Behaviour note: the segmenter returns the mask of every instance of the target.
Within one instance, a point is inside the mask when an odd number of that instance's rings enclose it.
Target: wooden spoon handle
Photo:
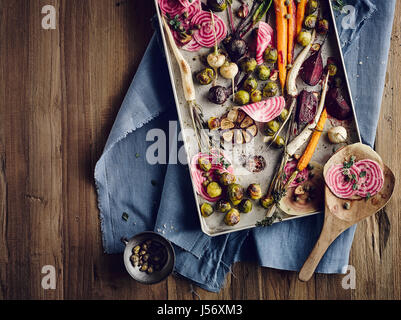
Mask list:
[[[181,53],[176,44],[173,36],[171,32],[170,28],[164,18],[162,17],[164,28],[166,32],[167,36],[169,42],[178,64],[180,69],[183,86],[184,94],[186,101],[195,101],[196,97],[195,94],[195,90],[193,82],[191,69],[188,63],[184,58]]]
[[[346,228],[341,226],[337,225],[335,220],[330,214],[326,215],[324,225],[322,231],[318,240],[314,248],[300,271],[299,276],[300,281],[309,281],[317,267],[320,261],[330,245]]]

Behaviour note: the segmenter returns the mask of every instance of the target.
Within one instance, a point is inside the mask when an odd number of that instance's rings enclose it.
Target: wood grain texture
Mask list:
[[[115,117],[152,34],[150,20],[154,13],[153,1],[135,0],[10,0],[0,0],[0,299],[306,299],[401,299],[400,221],[401,213],[400,185],[396,186],[395,197],[384,210],[359,225],[352,249],[350,263],[356,268],[356,290],[344,290],[341,285],[342,275],[316,275],[307,283],[299,282],[297,273],[261,268],[252,263],[239,263],[234,265],[221,292],[217,294],[207,292],[178,277],[171,277],[163,283],[149,287],[133,282],[124,270],[121,255],[109,256],[103,255],[95,189],[93,183],[94,166],[102,151]],[[398,158],[401,153],[401,115],[397,111],[401,93],[401,4],[398,1],[393,33],[386,84],[376,146],[384,161],[395,172],[397,180],[401,181],[401,166]],[[57,30],[42,30],[41,25],[41,7],[48,4],[55,5],[57,12]],[[57,290],[43,290],[41,268],[45,265],[56,266],[57,278]]]

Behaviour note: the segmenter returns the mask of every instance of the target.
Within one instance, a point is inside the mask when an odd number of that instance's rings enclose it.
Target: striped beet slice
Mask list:
[[[354,165],[361,171],[359,179],[357,195],[363,198],[370,196],[368,195],[373,196],[379,192],[383,188],[384,182],[384,175],[382,170],[379,164],[375,161],[368,159],[363,160],[359,161]]]
[[[202,47],[196,40],[192,39],[192,40],[183,46],[182,45],[181,49],[191,52],[195,52],[201,49]]]
[[[215,46],[215,39],[212,21],[211,15],[209,12],[201,11],[193,17],[191,21],[191,25],[198,25],[201,27],[193,36],[196,41],[201,45],[208,48]],[[215,30],[216,34],[217,42],[219,42],[225,38],[227,34],[227,28],[224,22],[221,18],[214,14],[215,26]]]
[[[259,24],[257,38],[256,59],[258,65],[263,64],[264,60],[263,56],[265,51],[268,46],[272,44],[273,40],[273,36],[274,32],[271,26],[264,22],[260,22]]]
[[[198,165],[198,160],[201,158],[205,158],[209,160],[212,164],[211,170],[210,170],[212,181],[218,181],[218,177],[216,171],[233,173],[234,171],[232,166],[226,168],[221,164],[220,159],[223,157],[221,153],[216,152],[212,152],[211,154],[204,153],[200,153],[193,157],[190,168],[191,175],[195,186],[196,191],[201,197],[210,202],[216,202],[223,197],[212,198],[208,195],[206,189],[203,185],[203,182],[207,179],[203,175],[204,171],[201,170]]]
[[[337,165],[330,167],[326,174],[325,179],[327,185],[334,195],[335,195],[339,198],[344,199],[348,199],[353,197],[357,193],[357,189],[354,186],[356,182],[354,180],[350,179],[347,180],[344,174],[344,166],[341,164]],[[349,170],[349,175],[354,175],[357,179],[360,175],[360,169],[354,165]]]
[[[299,172],[294,180],[290,185],[289,187],[296,187],[302,184],[308,180],[309,178],[309,171],[306,167],[303,171]],[[284,168],[285,179],[284,177],[283,182],[285,184],[294,172],[296,169],[298,161],[294,160],[295,161],[288,162]]]
[[[268,122],[274,119],[279,116],[285,107],[286,103],[284,97],[278,96],[263,101],[247,105],[240,108],[245,112],[254,120],[258,122]]]
[[[179,1],[175,0],[158,0],[159,5],[161,12],[162,10],[163,15],[165,15],[169,14],[172,18],[176,16],[177,15],[181,15],[185,8]]]
[[[178,1],[182,6],[186,8],[190,6],[191,6],[191,4],[195,1],[183,0],[178,0]]]

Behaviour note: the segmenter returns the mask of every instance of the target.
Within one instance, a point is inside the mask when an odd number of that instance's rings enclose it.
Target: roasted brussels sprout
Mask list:
[[[227,7],[227,1],[225,0],[207,0],[207,4],[209,8],[216,12],[220,12],[224,11]]]
[[[305,28],[310,29],[314,29],[316,26],[317,21],[317,17],[315,15],[311,14],[305,18],[304,24]]]
[[[228,172],[225,172],[220,175],[220,179],[219,180],[222,185],[227,186],[233,183],[235,183],[236,179],[236,177],[232,174]]]
[[[250,100],[250,96],[248,92],[244,90],[239,90],[235,95],[234,100],[236,104],[240,105],[244,105],[248,104]]]
[[[288,110],[287,109],[283,109],[283,110],[279,117],[279,120],[283,122],[288,118],[289,114]]]
[[[297,40],[300,45],[305,47],[306,46],[310,43],[312,39],[312,35],[311,32],[304,30],[299,33]]]
[[[273,97],[277,95],[278,91],[278,86],[276,82],[270,81],[266,84],[266,85],[263,90],[263,96],[269,98],[269,97]]]
[[[226,201],[228,200],[220,199],[216,204],[216,210],[219,212],[223,213],[227,213],[232,208],[230,202]]]
[[[221,196],[222,192],[222,189],[220,185],[216,182],[212,182],[208,184],[207,189],[207,193],[211,198],[215,198]]]
[[[317,27],[317,32],[321,34],[326,34],[329,30],[329,23],[326,19],[322,19],[320,20],[319,21]]]
[[[245,80],[243,87],[244,89],[250,93],[257,89],[258,84],[255,78],[251,77],[249,77],[249,78]]]
[[[257,68],[257,75],[260,80],[264,81],[268,80],[271,74],[271,71],[267,66],[263,65],[262,65]]]
[[[240,212],[244,213],[248,213],[252,211],[252,207],[253,207],[252,203],[249,199],[246,199],[242,200],[239,206],[239,208]]]
[[[241,70],[246,73],[252,73],[255,69],[257,67],[257,63],[255,59],[253,58],[249,58],[249,57],[241,60],[240,65]]]
[[[208,172],[211,168],[212,167],[211,163],[208,159],[204,158],[199,158],[198,160],[198,164],[201,170],[206,171],[204,172]]]
[[[309,0],[307,6],[307,13],[310,14],[314,13],[318,8],[318,1],[314,0]]]
[[[236,209],[231,209],[226,215],[224,219],[225,224],[229,226],[233,226],[239,223],[240,221],[240,214],[238,210]]]
[[[279,122],[275,120],[271,120],[266,124],[265,131],[266,135],[270,136],[274,136],[276,132],[280,129],[280,124]]]
[[[269,196],[265,195],[267,196],[263,196],[260,200],[260,203],[263,208],[267,209],[271,207],[274,203],[274,201],[273,197]]]
[[[253,103],[260,102],[262,99],[262,92],[259,90],[255,90],[251,93],[250,97],[251,95],[251,100]]]
[[[264,60],[265,62],[273,64],[277,62],[278,57],[278,53],[277,49],[270,47],[269,47],[265,50],[264,55]]]
[[[277,148],[279,149],[284,147],[285,143],[285,141],[283,137],[279,136],[275,139],[275,140],[273,145]]]
[[[247,190],[248,194],[252,200],[259,200],[262,196],[262,190],[260,184],[250,184]]]
[[[205,69],[199,72],[196,76],[196,77],[198,81],[201,85],[207,85],[211,83],[215,77],[215,73],[213,69],[211,68],[205,68]]]
[[[208,203],[203,203],[201,206],[201,213],[203,217],[207,217],[211,216],[214,212],[214,210],[212,206]]]
[[[234,205],[238,205],[241,201],[242,200],[244,195],[244,191],[241,185],[233,183],[228,186],[227,193],[228,198],[233,204]]]
[[[209,118],[208,123],[208,128],[211,130],[216,130],[220,128],[220,122],[219,118],[214,117],[210,117],[212,118]]]

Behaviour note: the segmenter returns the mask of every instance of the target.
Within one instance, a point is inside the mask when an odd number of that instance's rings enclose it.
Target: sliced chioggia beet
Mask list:
[[[245,112],[254,120],[258,122],[268,122],[274,119],[280,115],[286,105],[285,99],[281,96],[277,96],[272,98],[255,103],[247,105],[240,108]]]
[[[177,15],[181,15],[185,8],[179,1],[175,0],[158,0],[159,5],[160,9],[164,15],[168,14],[172,17],[174,17]]]
[[[302,171],[298,173],[296,177],[289,187],[296,187],[302,184],[308,180],[309,176],[309,171],[307,168]],[[285,176],[284,175],[283,183],[285,184],[297,168],[297,162],[295,159],[294,161],[288,162],[284,168],[284,172]]]
[[[188,43],[181,47],[181,49],[191,52],[195,52],[201,49],[202,47],[196,40],[192,39],[192,40],[188,42]]]
[[[261,21],[259,23],[256,42],[257,40],[256,51],[256,60],[258,65],[259,65],[263,64],[264,60],[263,56],[265,51],[268,47],[268,46],[272,45],[274,32],[270,25],[266,23]]]
[[[384,176],[383,171],[379,164],[372,160],[367,159],[359,161],[354,165],[360,170],[358,185],[357,195],[363,198],[365,198],[369,196],[373,196],[380,192],[383,187],[384,183]]]
[[[258,128],[255,123],[255,121],[239,108],[234,108],[221,117],[220,127],[222,131],[221,135],[224,141],[229,142],[236,144],[241,144],[248,143],[256,136],[258,132]]]
[[[211,178],[215,181],[218,181],[219,179],[217,172],[222,172],[220,173],[228,172],[232,174],[234,171],[232,166],[226,167],[222,161],[224,157],[221,153],[213,152],[209,154],[205,153],[200,153],[193,157],[190,167],[190,170],[194,185],[197,192],[201,197],[210,202],[215,202],[222,198],[221,197],[213,198],[208,195],[206,187],[204,185],[205,180],[206,182],[206,177],[204,177],[204,171],[200,169],[198,163],[200,158],[209,160],[212,165],[210,170],[209,170]]]
[[[338,164],[340,165],[335,165],[330,168],[329,169],[326,174],[325,179],[327,185],[334,195],[342,199],[350,199],[356,195],[358,190],[358,180],[360,176],[361,171],[358,167],[354,165],[349,168],[345,169],[343,164]],[[349,172],[345,172],[346,169]]]
[[[214,19],[215,23],[213,28],[212,18],[210,12],[201,11],[191,19],[191,25],[199,25],[200,29],[194,33],[194,38],[201,46],[209,48],[215,46],[215,39],[218,43],[226,37],[227,33],[227,28],[223,20],[218,16],[214,14]],[[215,34],[216,32],[216,39],[215,38]],[[216,30],[214,34],[214,29]]]

